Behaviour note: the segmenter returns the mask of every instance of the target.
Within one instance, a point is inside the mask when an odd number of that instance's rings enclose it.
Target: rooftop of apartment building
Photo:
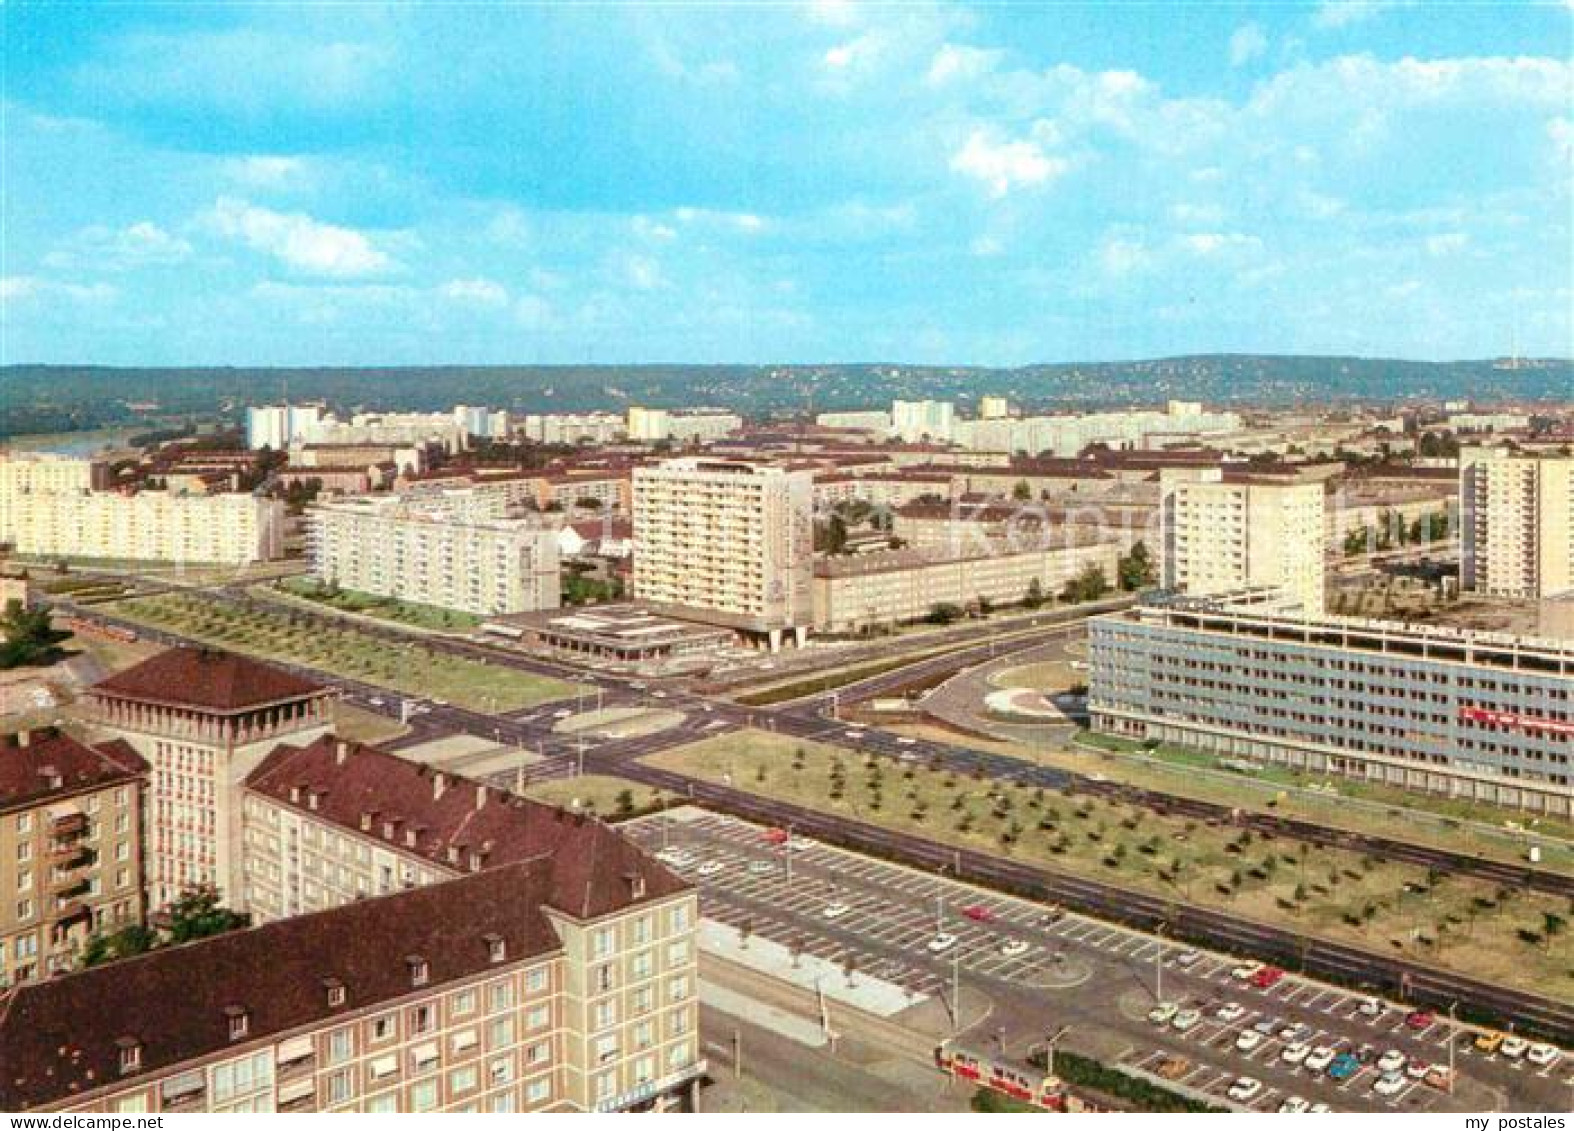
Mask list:
[[[846,555],[816,557],[813,568],[815,577],[829,579],[870,576],[915,570],[956,562],[989,560],[1023,554],[1081,548],[1113,542],[1092,530],[1068,529],[1047,543],[1025,545],[1008,538],[990,539],[954,548],[932,548],[904,547],[897,549],[869,551]]]
[[[283,745],[275,748],[246,779],[247,789],[323,821],[384,841],[396,849],[458,871],[476,871],[542,856],[551,858],[549,903],[565,913],[581,919],[602,916],[629,903],[632,879],[640,880],[647,898],[681,891],[687,885],[602,823],[369,747],[326,736],[302,747]]]
[[[239,654],[202,647],[173,647],[93,685],[89,690],[92,695],[170,707],[184,707],[221,713],[244,711],[330,694],[329,689],[316,682]]]
[[[937,502],[916,501],[893,508],[896,516],[910,520],[949,520],[961,522],[1033,524],[1042,523],[1081,523],[1098,521],[1112,509],[1149,511],[1157,504],[1150,492],[1112,492],[1089,497],[1085,502],[1066,495],[1055,496],[1050,499],[1007,500],[996,494],[967,493],[951,501]]]
[[[0,811],[32,807],[84,791],[100,789],[133,779],[147,772],[149,765],[122,740],[91,746],[52,729],[20,732],[0,737]]]
[[[59,1102],[257,1040],[312,1029],[345,1014],[480,975],[498,963],[551,955],[562,945],[542,907],[551,903],[553,861],[539,857],[476,874],[152,952],[47,981],[26,983],[0,997],[0,1109],[15,1111]],[[133,1048],[137,1066],[133,1073],[122,1069]]]

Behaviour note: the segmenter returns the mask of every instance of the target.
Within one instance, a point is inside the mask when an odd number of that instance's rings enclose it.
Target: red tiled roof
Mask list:
[[[248,1042],[323,1023],[327,1018],[414,993],[406,958],[417,955],[428,963],[428,983],[420,992],[483,973],[492,966],[486,935],[502,938],[508,963],[558,952],[562,943],[541,908],[552,882],[550,861],[537,859],[150,953],[53,980],[24,984],[0,1000],[0,1110],[14,1111],[59,1102],[121,1080],[117,1042],[129,1037],[141,1042],[142,1076],[231,1047],[226,1010],[236,1005],[248,1010]],[[346,1005],[329,1007],[324,978],[337,979],[346,989]]]
[[[550,903],[566,913],[580,917],[600,915],[630,902],[629,874],[643,878],[647,898],[685,890],[687,884],[597,820],[545,805],[381,750],[325,736],[303,747],[279,745],[247,777],[246,788],[358,834],[385,839],[385,823],[392,823],[390,846],[453,870],[468,870],[470,854],[477,854],[482,868],[548,855],[553,861]],[[414,847],[406,843],[409,830],[417,832]],[[368,814],[370,828],[361,828]]]
[[[123,741],[107,743],[100,747],[88,746],[65,734],[45,731],[28,733],[26,746],[17,734],[0,738],[0,809],[35,805],[55,795],[66,795],[131,779],[149,770],[148,764]],[[51,785],[51,779],[59,780],[59,785]]]
[[[192,707],[223,712],[243,710],[324,693],[327,689],[323,685],[238,654],[204,648],[178,647],[166,651],[92,686],[93,693],[167,705]]]

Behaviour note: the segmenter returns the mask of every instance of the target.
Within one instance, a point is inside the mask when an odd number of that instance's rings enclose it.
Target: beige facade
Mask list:
[[[146,767],[124,753],[102,752],[54,732],[22,732],[0,739],[0,879],[0,993],[12,985],[71,969],[88,938],[96,932],[112,932],[143,921],[141,799]]]
[[[813,485],[810,472],[767,463],[685,457],[634,471],[633,529],[635,597],[661,610],[766,636],[773,648],[780,645],[784,631],[793,631],[801,640],[812,620]]]
[[[682,443],[718,440],[742,428],[742,419],[735,413],[719,409],[672,410],[634,406],[628,409],[626,432],[630,440],[651,442],[670,441]]]
[[[1214,469],[1165,469],[1161,474],[1162,581],[1165,588],[1200,595],[1228,592],[1247,586],[1273,585],[1282,589],[1309,615],[1320,615],[1324,608],[1325,488],[1322,482],[1277,481]]]
[[[109,484],[109,466],[104,461],[71,457],[49,453],[16,453],[0,452],[0,542],[10,541],[15,537],[14,528],[17,510],[26,496],[69,494],[78,494],[106,489]]]
[[[345,588],[478,615],[489,615],[554,608],[560,604],[559,557],[555,532],[528,520],[482,517],[502,510],[503,494],[479,487],[469,491],[445,492],[441,498],[415,502],[396,498],[354,499],[312,507],[308,519],[308,552],[312,576]],[[473,506],[457,506],[461,498]]]
[[[908,549],[826,559],[816,564],[814,583],[815,629],[824,632],[850,632],[873,626],[915,621],[927,615],[936,604],[952,604],[966,609],[982,599],[997,604],[1021,603],[1035,581],[1044,597],[1052,597],[1088,567],[1099,568],[1111,585],[1115,584],[1120,547],[1113,540],[1053,548],[1018,550],[1002,542],[995,552],[962,556]]]
[[[276,559],[283,553],[284,503],[247,494],[196,495],[158,491],[143,491],[130,495],[111,492],[22,493],[9,499],[10,538],[17,553],[51,557],[237,565]]]
[[[1460,455],[1459,503],[1461,514],[1461,587],[1467,591],[1502,597],[1544,599],[1574,593],[1574,458],[1517,455],[1500,450],[1468,449]]]

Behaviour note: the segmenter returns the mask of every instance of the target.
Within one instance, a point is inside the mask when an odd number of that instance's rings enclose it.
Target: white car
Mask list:
[[[1506,1036],[1499,1047],[1499,1052],[1505,1057],[1512,1060],[1517,1060],[1524,1056],[1528,1050],[1530,1044],[1525,1039],[1515,1036]]]
[[[849,740],[856,741],[861,740],[864,736],[863,730],[849,730],[844,733],[844,737]]]
[[[833,902],[826,905],[822,910],[822,917],[828,920],[833,920],[838,919],[847,914],[850,909],[847,904],[840,902]]]
[[[697,870],[697,875],[701,877],[710,877],[718,874],[725,869],[725,865],[722,861],[711,860],[700,865]]]
[[[1277,1110],[1279,1114],[1297,1114],[1306,1113],[1310,1108],[1309,1102],[1301,1097],[1292,1095],[1283,1101]]]
[[[1400,1073],[1390,1072],[1382,1075],[1373,1083],[1372,1090],[1377,1094],[1385,1096],[1394,1096],[1404,1089],[1407,1083],[1406,1078]]]
[[[777,867],[770,861],[757,859],[750,861],[747,867],[747,871],[750,875],[759,876],[774,875]]]
[[[1384,1003],[1376,997],[1367,997],[1362,999],[1358,1008],[1358,1013],[1363,1016],[1372,1017],[1380,1016],[1384,1011]]]
[[[1246,1102],[1255,1098],[1262,1090],[1263,1086],[1260,1081],[1250,1077],[1240,1077],[1230,1085],[1227,1094],[1230,1099],[1240,1102]]]
[[[1551,1044],[1539,1043],[1530,1047],[1526,1054],[1527,1059],[1532,1063],[1538,1066],[1549,1066],[1557,1062],[1561,1055],[1560,1050]]]
[[[1198,1025],[1202,1019],[1201,1011],[1194,1009],[1186,1009],[1179,1012],[1172,1018],[1171,1023],[1172,1028],[1179,1032],[1187,1032]]]
[[[927,949],[932,953],[939,954],[950,950],[958,941],[956,936],[944,932],[940,932],[933,936],[927,944]]]
[[[1175,1017],[1179,1010],[1179,1006],[1172,1002],[1160,1002],[1151,1009],[1147,1016],[1150,1022],[1157,1025],[1164,1025],[1168,1023]]]
[[[1249,1053],[1254,1051],[1262,1045],[1265,1039],[1263,1035],[1253,1030],[1243,1030],[1238,1036],[1235,1043],[1236,1050],[1243,1053]]]
[[[1214,1016],[1217,1020],[1228,1023],[1238,1020],[1244,1016],[1246,1011],[1239,1003],[1229,1002],[1218,1007],[1215,1011]]]
[[[1407,1056],[1397,1049],[1390,1049],[1383,1053],[1377,1062],[1377,1070],[1383,1074],[1395,1074],[1402,1072],[1407,1062]]]
[[[1307,1112],[1313,1114],[1326,1114],[1331,1113],[1333,1109],[1327,1104],[1322,1102],[1318,1102],[1311,1105]]]
[[[1002,942],[999,948],[999,953],[1005,957],[1016,957],[1026,953],[1029,949],[1028,941],[1018,938],[1010,938]]]
[[[909,746],[916,745],[916,739],[910,737],[902,736],[895,739],[896,743],[900,745]]]
[[[785,842],[784,847],[793,852],[801,852],[813,847],[814,843],[812,840],[798,836],[794,836]]]
[[[1316,1046],[1308,1053],[1303,1062],[1304,1066],[1311,1071],[1320,1073],[1326,1070],[1336,1057],[1334,1048],[1327,1046]]]
[[[1262,964],[1258,962],[1247,962],[1236,966],[1231,971],[1231,977],[1239,981],[1246,981],[1250,979],[1262,968]]]
[[[1185,968],[1193,965],[1200,960],[1201,956],[1199,952],[1195,950],[1185,950],[1176,955],[1175,960],[1175,965]]]
[[[570,717],[574,712],[570,709],[562,709],[552,713],[552,717],[556,719],[565,719]]]
[[[1311,1047],[1303,1042],[1297,1042],[1285,1046],[1281,1052],[1281,1058],[1284,1062],[1294,1065],[1298,1065],[1304,1062],[1311,1051]]]

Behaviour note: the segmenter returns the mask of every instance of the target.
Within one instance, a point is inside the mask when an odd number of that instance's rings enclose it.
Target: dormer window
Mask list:
[[[321,980],[326,992],[328,1007],[335,1008],[343,1006],[347,999],[346,988],[340,979],[330,977]]]
[[[142,1064],[142,1047],[140,1041],[133,1037],[124,1037],[117,1040],[119,1072],[123,1075],[128,1075],[140,1071]]]
[[[494,933],[489,933],[483,937],[487,947],[489,959],[492,963],[500,963],[506,959],[506,943],[502,936]]]
[[[412,986],[422,986],[428,983],[429,976],[429,969],[427,961],[422,956],[410,955],[406,959]]]
[[[249,1030],[249,1013],[245,1007],[236,1005],[225,1008],[225,1014],[228,1024],[229,1039],[233,1041],[245,1038]]]
[[[640,899],[645,896],[646,888],[645,877],[637,872],[631,872],[626,875],[632,899]]]

